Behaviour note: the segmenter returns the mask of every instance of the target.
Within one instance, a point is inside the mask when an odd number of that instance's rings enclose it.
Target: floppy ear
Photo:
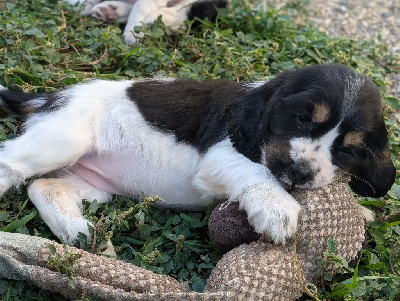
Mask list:
[[[259,161],[261,157],[261,148],[264,138],[268,133],[268,117],[273,97],[276,92],[284,83],[288,78],[290,71],[287,71],[282,73],[275,78],[258,87],[251,89],[243,96],[231,105],[230,110],[230,116],[227,123],[227,128],[228,134],[235,148],[241,153],[253,161]]]
[[[380,197],[385,195],[389,191],[395,180],[395,173],[396,171],[392,161],[387,139],[387,133],[383,120],[378,129],[374,131],[374,135],[367,138],[367,139],[372,142],[367,144],[370,148],[369,164],[365,165],[365,167],[355,172],[351,172],[356,176],[353,175],[349,184],[353,191],[363,196],[374,197]]]

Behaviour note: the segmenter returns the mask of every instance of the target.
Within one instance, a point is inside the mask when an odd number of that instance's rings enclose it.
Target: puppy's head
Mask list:
[[[280,181],[289,187],[313,188],[323,186],[331,182],[337,173],[343,172],[351,175],[350,185],[354,192],[364,196],[378,197],[386,194],[394,182],[395,170],[391,159],[386,131],[383,118],[380,94],[373,82],[366,77],[345,66],[339,65],[320,65],[283,73],[257,89],[257,93],[263,100],[264,104],[261,124],[257,130],[263,138],[264,146],[261,157],[262,161]]]

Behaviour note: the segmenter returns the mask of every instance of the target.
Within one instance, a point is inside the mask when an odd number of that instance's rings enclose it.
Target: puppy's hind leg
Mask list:
[[[45,178],[34,180],[28,189],[28,195],[38,210],[42,218],[56,236],[61,237],[67,244],[74,244],[78,242],[78,232],[85,234],[91,241],[91,237],[88,228],[88,224],[92,224],[82,215],[82,198],[90,201],[97,200],[97,202],[102,203],[110,201],[113,196],[95,187],[76,175],[67,171],[63,171],[57,178]]]
[[[58,112],[53,114],[33,116],[28,120],[25,126],[26,130],[21,135],[14,139],[5,141],[0,149],[0,196],[4,193],[12,186],[18,186],[26,179],[34,175],[47,173],[70,165],[74,163],[84,154],[93,149],[94,139],[93,128],[90,124],[90,120],[67,118],[63,116],[63,112]]]

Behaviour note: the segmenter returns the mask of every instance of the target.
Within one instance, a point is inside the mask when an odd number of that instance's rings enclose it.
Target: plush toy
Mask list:
[[[95,298],[101,300],[278,300],[295,300],[304,293],[307,282],[313,282],[318,279],[315,272],[317,259],[322,257],[327,245],[327,240],[331,237],[335,241],[338,255],[349,261],[356,259],[365,239],[365,222],[362,208],[343,183],[334,183],[329,186],[313,190],[294,190],[293,195],[301,204],[303,209],[299,218],[298,235],[284,245],[277,245],[259,240],[235,246],[243,242],[260,238],[247,223],[245,215],[233,204],[226,204],[216,207],[210,219],[210,234],[216,243],[226,249],[234,248],[224,255],[212,272],[203,293],[190,292],[186,286],[168,276],[155,274],[142,268],[115,259],[91,254],[75,248],[61,245],[40,237],[32,237],[20,234],[0,232],[0,276],[12,279],[28,280],[37,286],[57,292],[73,300],[85,297]],[[72,279],[74,286],[69,285]],[[60,262],[64,269],[60,269]]]

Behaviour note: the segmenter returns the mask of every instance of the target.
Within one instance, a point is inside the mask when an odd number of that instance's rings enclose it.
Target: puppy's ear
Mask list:
[[[232,104],[230,108],[230,115],[227,124],[227,129],[229,137],[235,148],[241,153],[250,159],[257,162],[261,157],[261,147],[264,139],[268,134],[268,118],[273,96],[285,82],[291,72],[283,72],[275,78],[258,87],[251,89],[243,96]]]
[[[349,184],[353,191],[363,196],[374,197],[380,197],[385,195],[389,191],[395,180],[395,168],[392,161],[387,139],[387,132],[383,120],[382,121],[378,129],[375,131],[367,138],[370,143],[367,143],[369,149],[368,164],[366,164],[361,168],[352,172],[353,175]]]

